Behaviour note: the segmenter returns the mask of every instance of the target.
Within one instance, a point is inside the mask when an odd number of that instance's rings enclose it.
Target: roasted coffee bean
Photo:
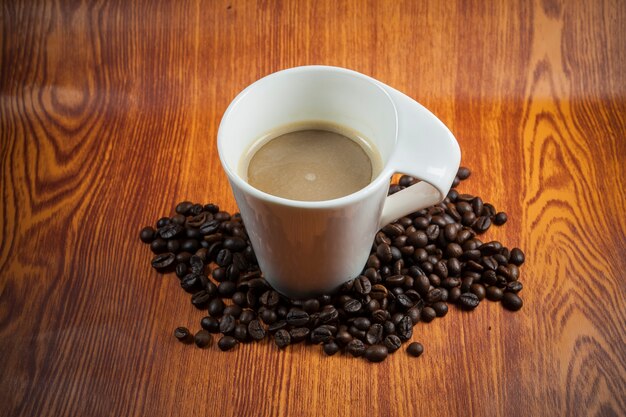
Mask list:
[[[403,234],[405,230],[403,226],[397,223],[392,223],[385,225],[382,229],[382,231],[389,237],[393,239],[394,238]]]
[[[411,339],[413,332],[413,324],[409,316],[403,316],[396,327],[396,331],[401,340],[405,341]]]
[[[519,266],[523,264],[525,260],[525,256],[523,252],[518,248],[513,248],[510,252],[510,257],[509,262],[514,265]]]
[[[366,295],[370,293],[372,288],[371,282],[370,281],[366,276],[362,275],[361,275],[354,280],[354,291],[362,295]]]
[[[391,247],[390,245],[384,243],[379,245],[378,246],[376,250],[376,254],[379,260],[384,263],[390,262],[393,258]]]
[[[434,303],[431,307],[435,312],[437,317],[441,317],[445,316],[448,312],[448,307],[446,303],[442,301],[441,301]]]
[[[167,217],[161,217],[156,223],[157,230],[158,229],[170,223],[170,219]]]
[[[243,310],[240,306],[236,305],[229,305],[225,307],[223,311],[223,315],[230,315],[237,319],[238,318],[239,318]]]
[[[392,353],[396,351],[401,347],[402,343],[402,342],[398,336],[394,335],[387,335],[384,340],[384,344],[387,348],[389,353]]]
[[[266,333],[259,320],[255,319],[248,323],[247,328],[248,333],[252,339],[257,340],[261,340],[265,338]]]
[[[156,232],[155,229],[149,226],[145,226],[140,232],[140,240],[145,243],[149,244],[150,243],[154,240],[156,236]]]
[[[169,223],[158,229],[158,234],[164,239],[171,239],[180,234],[180,233],[184,231],[184,227],[178,224],[174,223]]]
[[[188,344],[192,343],[194,339],[194,338],[186,327],[179,327],[175,329],[174,334],[177,339],[183,343]]]
[[[320,308],[320,303],[318,299],[313,298],[307,300],[303,303],[302,307],[304,311],[310,314],[317,312]]]
[[[320,326],[312,330],[310,335],[310,339],[312,343],[316,344],[323,343],[330,341],[332,337],[332,333],[330,329],[326,326]]]
[[[276,306],[280,300],[280,296],[279,295],[276,291],[272,290],[268,290],[263,293],[259,299],[262,305],[272,308]]]
[[[211,294],[210,294],[205,290],[201,290],[201,291],[194,293],[191,298],[191,301],[194,306],[199,309],[204,309],[207,305],[211,298]]]
[[[337,319],[339,315],[338,311],[337,310],[334,306],[330,305],[327,305],[320,311],[319,316],[319,320],[323,323],[325,323],[333,321]]]
[[[517,281],[513,281],[506,284],[506,291],[511,292],[517,293],[523,289],[523,286],[521,282]]]
[[[470,292],[476,295],[479,301],[482,301],[486,296],[486,290],[484,286],[481,284],[475,283],[470,286]]]
[[[217,317],[221,316],[225,307],[224,303],[223,302],[220,298],[214,298],[209,302],[208,309],[209,314],[213,317]]]
[[[406,350],[408,354],[414,357],[418,357],[422,354],[424,349],[422,345],[417,342],[413,342],[408,345],[408,346]]]
[[[180,241],[176,239],[172,239],[167,241],[167,249],[168,251],[173,253],[177,253],[180,251],[181,247]]]
[[[387,288],[384,285],[378,284],[372,286],[372,288],[370,292],[370,296],[374,299],[379,300],[383,299],[387,297],[388,292]]]
[[[517,311],[522,308],[523,304],[522,300],[516,293],[510,292],[505,292],[501,300],[502,305],[508,310],[513,311]]]
[[[187,215],[193,206],[193,203],[188,201],[184,201],[179,203],[178,203],[176,207],[175,208],[176,213],[178,213],[182,215]]]
[[[159,237],[156,237],[150,244],[150,249],[151,249],[153,253],[157,254],[162,253],[167,251],[167,241]]]
[[[243,307],[247,305],[246,294],[240,291],[236,291],[232,296],[232,299],[233,303]]]
[[[218,232],[221,223],[218,221],[213,219],[200,224],[198,231],[201,235],[205,236],[205,241],[207,237],[212,236],[208,241],[215,241],[216,233]]]
[[[219,295],[226,298],[230,298],[236,291],[237,287],[235,283],[231,281],[223,281],[225,282],[221,282],[218,286],[218,291]]]
[[[451,303],[456,303],[460,297],[461,293],[462,293],[460,288],[458,287],[454,287],[449,290],[448,300],[447,301]]]
[[[251,321],[255,319],[257,315],[256,314],[253,310],[247,309],[243,309],[239,317],[239,322],[246,325]]]
[[[357,357],[362,356],[365,352],[366,348],[364,344],[361,340],[357,339],[354,339],[348,343],[346,347],[347,352],[351,354],[352,356]]]
[[[162,270],[166,269],[174,264],[176,258],[174,254],[168,252],[168,253],[156,255],[152,260],[152,267],[158,270]]]
[[[285,320],[279,320],[269,325],[268,326],[268,331],[271,333],[273,333],[281,329],[283,329],[287,327],[287,324]]]
[[[178,252],[180,253],[176,254],[176,262],[179,263],[188,264],[191,258],[192,254],[191,254],[188,252]]]
[[[194,239],[187,239],[181,242],[183,243],[180,246],[181,249],[188,252],[193,253],[199,249],[200,245],[198,241]]]
[[[428,306],[422,309],[420,318],[422,322],[428,323],[435,319],[437,316],[436,312],[432,307]]]
[[[347,300],[343,305],[344,310],[348,313],[356,313],[361,310],[363,304],[359,301],[351,298],[351,299]]]
[[[276,312],[274,310],[266,309],[264,310],[263,310],[260,316],[262,320],[265,324],[269,325],[276,322],[278,320],[278,316]]]
[[[337,353],[340,349],[339,345],[333,341],[331,340],[323,345],[323,350],[326,355],[331,356]]]
[[[499,288],[495,286],[488,286],[486,290],[486,298],[492,301],[500,301],[502,298],[504,293],[503,293],[502,289]]]
[[[244,342],[248,341],[249,337],[247,325],[240,323],[235,326],[235,328],[233,332],[233,336],[236,340],[240,342]]]
[[[247,244],[244,239],[243,239],[239,237],[229,237],[225,239],[224,238],[223,246],[224,248],[229,250],[235,252],[241,251],[247,247]]]
[[[500,226],[504,224],[505,224],[508,219],[508,216],[503,212],[498,212],[495,216],[493,222],[495,225]]]
[[[228,351],[232,349],[236,346],[238,342],[237,341],[234,337],[230,336],[226,335],[228,336],[223,336],[218,342],[218,346],[220,350],[224,351]]]
[[[183,263],[179,263],[176,265],[175,272],[177,277],[179,278],[183,278],[189,271],[189,269],[187,265]]]
[[[481,216],[476,219],[476,221],[473,225],[473,229],[479,233],[483,233],[487,230],[488,230],[491,225],[491,221],[490,217],[486,216]]]
[[[189,264],[193,273],[200,274],[204,271],[205,267],[205,263],[204,262],[199,256],[194,255],[189,257]]]
[[[212,337],[210,333],[206,330],[205,331],[204,329],[197,332],[194,337],[194,341],[197,347],[202,348],[207,347],[210,343],[212,341]]]
[[[396,302],[403,310],[407,310],[411,308],[415,304],[412,299],[405,294],[399,294],[396,298]]]
[[[274,339],[275,343],[278,348],[282,349],[286,347],[290,344],[291,344],[291,338],[290,334],[287,330],[283,329],[278,329],[274,335]]]
[[[479,298],[473,293],[469,292],[465,292],[460,295],[458,302],[461,308],[469,310],[471,310],[477,307],[480,302]]]
[[[375,344],[377,345],[372,345],[368,347],[365,351],[364,356],[369,362],[381,362],[385,360],[388,355],[388,350],[386,346],[379,344]]]
[[[383,327],[381,324],[375,323],[369,329],[366,334],[366,340],[368,344],[373,345],[380,342],[382,340],[383,334]]]
[[[212,317],[207,316],[203,318],[202,319],[200,323],[202,328],[210,332],[211,333],[215,333],[219,332],[219,321],[216,319]]]
[[[394,276],[390,276],[385,279],[385,282],[387,286],[395,287],[399,287],[405,284],[405,277],[402,275],[392,275]]]
[[[292,342],[295,343],[303,341],[307,338],[310,332],[309,328],[303,327],[295,327],[297,328],[292,328],[289,332],[291,339]]]
[[[216,257],[216,262],[219,266],[224,267],[226,267],[232,263],[233,256],[231,251],[227,249],[221,249],[218,253]]]
[[[406,314],[410,317],[413,324],[417,324],[420,320],[421,316],[421,312],[423,308],[424,307],[413,307],[409,309],[408,309]]]
[[[426,297],[426,302],[430,304],[437,302],[441,300],[441,289],[437,288],[433,288],[433,289],[429,291]]]
[[[358,317],[353,321],[353,325],[360,330],[362,330],[366,331],[370,328],[372,324],[370,320],[366,317]],[[385,320],[380,321],[375,319],[376,322],[380,323]]]
[[[464,180],[468,178],[471,174],[471,172],[469,168],[465,167],[459,167],[458,172],[457,170],[457,175],[460,180]]]
[[[186,291],[193,294],[194,293],[201,289],[201,282],[200,275],[192,273],[189,273],[182,278],[180,282],[181,287]]]
[[[300,309],[296,309],[294,308],[289,311],[286,317],[286,320],[289,325],[297,327],[306,325],[309,321],[310,317],[308,313]]]
[[[483,209],[484,207],[482,199],[480,197],[476,197],[471,201],[473,211],[476,215],[477,216],[481,216],[483,213]]]
[[[236,320],[235,317],[229,314],[226,314],[221,318],[220,323],[220,332],[224,334],[228,334],[232,332],[233,331],[236,324]]]

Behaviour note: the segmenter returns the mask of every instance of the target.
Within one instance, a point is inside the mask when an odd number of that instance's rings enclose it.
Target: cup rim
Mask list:
[[[284,206],[309,209],[324,209],[344,206],[353,203],[366,197],[380,187],[382,182],[389,183],[391,176],[396,172],[391,168],[390,163],[393,159],[393,151],[378,175],[366,186],[350,194],[333,199],[316,201],[295,200],[273,195],[255,188],[242,178],[224,159],[223,155],[222,126],[223,122],[234,110],[237,105],[257,84],[286,73],[322,71],[342,73],[356,77],[368,82],[378,88],[387,98],[393,110],[395,118],[395,133],[394,141],[397,145],[398,121],[398,111],[394,101],[384,85],[373,78],[359,72],[342,67],[321,65],[310,65],[289,68],[266,75],[248,86],[233,99],[222,116],[217,134],[218,154],[223,168],[226,172],[230,180],[234,182],[242,190],[258,199]]]

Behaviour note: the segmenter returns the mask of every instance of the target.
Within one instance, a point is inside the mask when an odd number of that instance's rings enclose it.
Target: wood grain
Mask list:
[[[0,415],[14,416],[299,415],[621,416],[626,414],[626,168],[626,6],[622,0],[573,1],[291,1],[22,1],[1,3],[0,106],[1,227],[0,256]],[[429,325],[418,324],[414,338],[424,343],[427,352],[415,361],[400,351],[378,366],[340,356],[327,358],[315,347],[296,346],[279,353],[270,343],[241,346],[229,354],[183,346],[173,339],[172,330],[181,324],[197,330],[202,313],[194,309],[173,278],[160,276],[149,268],[149,250],[136,239],[141,226],[171,212],[177,200],[213,201],[230,211],[237,210],[216,152],[215,137],[220,118],[232,98],[249,83],[275,70],[306,64],[338,65],[364,72],[409,94],[436,113],[459,138],[465,164],[475,172],[462,187],[509,213],[509,223],[486,236],[525,249],[528,259],[522,270],[524,309],[515,315],[490,302],[471,313],[455,311]]]

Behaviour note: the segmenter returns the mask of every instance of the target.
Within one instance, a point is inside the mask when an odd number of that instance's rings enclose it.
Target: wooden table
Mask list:
[[[0,416],[160,416],[183,415],[248,416],[256,415],[603,416],[626,415],[626,169],[626,6],[623,1],[326,1],[179,1],[6,1],[2,7],[2,48],[0,67],[1,172],[0,315]],[[509,214],[509,222],[486,236],[524,249],[528,259],[522,270],[524,309],[513,314],[488,301],[469,314],[453,309],[444,319],[416,326],[414,338],[425,344],[426,353],[417,360],[400,351],[378,365],[344,356],[325,357],[319,347],[299,345],[280,353],[270,342],[243,346],[224,354],[215,346],[202,350],[178,344],[171,332],[181,324],[197,330],[202,312],[194,309],[174,278],[160,276],[149,267],[150,251],[138,241],[139,228],[172,211],[177,200],[216,202],[229,211],[237,210],[216,152],[216,131],[224,110],[237,93],[253,81],[278,69],[307,64],[338,65],[366,73],[412,96],[438,115],[459,138],[464,163],[474,174],[460,189],[481,196]]]

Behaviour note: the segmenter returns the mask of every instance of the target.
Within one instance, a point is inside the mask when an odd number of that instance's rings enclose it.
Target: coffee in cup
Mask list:
[[[366,186],[379,174],[382,167],[382,160],[374,144],[358,132],[347,127],[320,121],[310,121],[283,126],[255,141],[240,162],[240,174],[252,186],[266,193],[288,199],[302,201],[323,201],[342,197],[358,191]]]

